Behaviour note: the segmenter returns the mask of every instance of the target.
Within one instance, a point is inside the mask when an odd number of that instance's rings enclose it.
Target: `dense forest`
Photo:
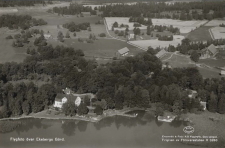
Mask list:
[[[154,54],[154,50],[150,48],[147,53],[142,53],[134,57],[128,57],[123,60],[103,65],[99,65],[93,60],[86,60],[82,51],[71,48],[60,46],[54,48],[50,45],[46,46],[39,46],[35,54],[28,57],[21,63],[9,62],[11,63],[0,64],[0,74],[1,86],[0,103],[1,107],[0,118],[6,117],[27,114],[31,112],[38,112],[46,108],[54,102],[54,98],[56,94],[66,87],[71,88],[74,92],[81,93],[93,93],[97,94],[97,101],[106,101],[105,109],[111,108],[120,109],[124,107],[151,107],[151,103],[157,103],[160,109],[172,111],[176,114],[183,112],[194,112],[202,109],[200,105],[200,100],[208,101],[208,110],[214,112],[225,113],[225,79],[206,79],[204,80],[196,68],[180,68],[170,69],[166,68],[162,70],[162,63]],[[35,76],[46,75],[51,79],[48,83],[38,87],[32,83],[11,83],[19,80],[30,79],[31,75]],[[187,89],[197,90],[199,94],[197,98],[189,98]],[[82,106],[83,113],[88,111],[84,103]]]
[[[0,28],[3,27],[8,27],[10,29],[17,29],[19,28],[24,30],[28,29],[33,26],[38,26],[45,25],[48,23],[42,19],[37,19],[33,18],[29,15],[7,15],[9,14],[0,16]]]
[[[103,16],[106,17],[131,17],[129,16],[137,17],[141,16],[145,17],[154,18],[168,18],[184,20],[194,20],[192,19],[199,20],[205,19],[210,20],[216,18],[223,18],[225,15],[225,11],[224,7],[225,3],[224,1],[212,1],[208,2],[198,2],[180,3],[176,3],[173,5],[168,5],[165,3],[138,3],[135,5],[126,5],[122,4],[114,5],[109,5],[100,7],[99,11],[103,11]]]

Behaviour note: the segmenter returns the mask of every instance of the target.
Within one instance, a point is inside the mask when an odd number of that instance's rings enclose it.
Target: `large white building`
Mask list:
[[[59,108],[61,109],[64,103],[65,103],[69,100],[73,101],[77,107],[78,106],[79,106],[81,102],[81,98],[79,96],[75,96],[71,94],[57,94],[56,99],[55,97],[55,101],[53,105],[54,107]]]

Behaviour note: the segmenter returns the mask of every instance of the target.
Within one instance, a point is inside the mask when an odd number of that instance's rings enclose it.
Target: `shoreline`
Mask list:
[[[12,120],[29,119],[40,119],[57,120],[78,120],[92,122],[98,122],[103,119],[108,117],[119,116],[130,117],[134,118],[137,116],[135,115],[125,114],[131,111],[138,110],[150,111],[148,110],[137,108],[129,108],[131,109],[115,110],[108,110],[104,111],[102,115],[92,116],[93,115],[82,116],[78,116],[78,115],[70,117],[69,116],[61,115],[55,115],[55,117],[49,117],[45,115],[46,116],[40,115],[37,114],[44,113],[48,110],[45,110],[41,112],[37,113],[33,115],[26,116],[14,117],[4,118],[0,119],[0,123],[2,121]]]

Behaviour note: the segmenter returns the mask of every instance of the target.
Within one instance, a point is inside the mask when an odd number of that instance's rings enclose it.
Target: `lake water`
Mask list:
[[[139,115],[135,118],[125,117],[119,116],[109,117],[102,120],[96,123],[87,122],[83,121],[69,120],[64,120],[64,124],[62,120],[33,119],[22,119],[22,125],[13,131],[6,133],[0,133],[0,147],[3,148],[77,148],[137,148],[141,147],[150,148],[182,148],[184,147],[191,148],[195,146],[186,145],[179,142],[162,142],[162,136],[174,135],[185,135],[183,129],[186,125],[186,123],[181,121],[175,121],[171,123],[162,122],[158,122],[152,115],[143,111],[136,111]],[[52,142],[46,141],[36,141],[37,137],[42,138],[54,139]],[[25,141],[16,142],[12,141],[12,138],[24,138]],[[55,141],[56,138],[64,138],[65,141]],[[34,138],[34,141],[26,141],[26,137],[30,139]]]

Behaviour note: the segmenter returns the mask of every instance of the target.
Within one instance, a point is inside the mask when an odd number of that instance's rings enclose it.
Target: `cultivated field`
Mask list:
[[[164,63],[168,62],[171,67],[174,68],[192,67],[196,67],[199,71],[203,77],[204,78],[217,78],[222,77],[219,74],[220,70],[217,69],[212,67],[205,66],[205,64],[211,63],[212,62],[200,60],[200,62],[196,64],[192,61],[191,60],[189,57],[178,53],[179,54],[172,53],[168,53],[163,57],[162,56],[161,61]],[[222,62],[222,63],[219,64],[222,64],[224,62],[215,60],[214,62]],[[217,63],[213,63],[215,64]],[[219,66],[218,64],[217,66]],[[223,65],[219,65],[221,66]]]
[[[129,18],[127,17],[105,17],[105,19],[107,26],[108,30],[112,30],[113,23],[117,22],[119,26],[122,24],[127,25],[129,26],[129,30],[133,30],[135,28],[133,27],[134,23],[133,22],[129,22]],[[126,28],[124,27],[122,28],[114,28],[114,30],[125,30]],[[147,26],[141,25],[143,26],[137,28],[143,29],[147,29]]]
[[[212,40],[212,38],[210,34],[209,29],[212,27],[203,26],[201,27],[200,27],[191,32],[187,35],[187,38],[191,40],[192,41],[205,41]]]
[[[225,39],[225,27],[214,27],[210,29],[210,32],[213,39]]]
[[[159,47],[169,47],[169,45],[177,46],[177,45],[181,43],[181,42],[184,38],[184,36],[179,35],[175,35],[173,36],[174,40],[172,41],[159,41],[158,39],[148,40],[131,41],[130,41],[131,43],[139,46],[146,49],[150,46],[154,48]]]
[[[205,20],[201,21],[183,21],[179,20],[167,19],[152,19],[153,25],[164,25],[168,26],[173,25],[175,27],[179,28],[181,33],[188,33],[204,24],[208,21]]]
[[[225,20],[212,20],[206,24],[204,25],[207,26],[218,26],[223,23],[224,24],[225,24]]]

